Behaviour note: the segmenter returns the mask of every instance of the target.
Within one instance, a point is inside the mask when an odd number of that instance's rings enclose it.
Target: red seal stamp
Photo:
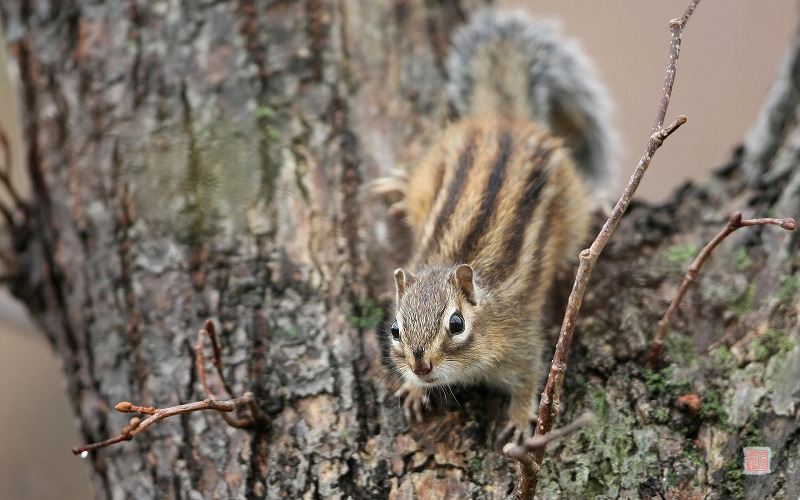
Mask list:
[[[761,475],[770,473],[770,447],[746,447],[743,449],[744,455],[744,474],[749,475]]]

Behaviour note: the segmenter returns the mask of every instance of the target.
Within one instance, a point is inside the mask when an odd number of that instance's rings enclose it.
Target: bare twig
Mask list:
[[[672,33],[667,71],[654,125],[644,153],[640,159],[624,191],[606,222],[590,247],[581,252],[578,271],[569,299],[547,382],[541,397],[539,416],[535,435],[544,435],[550,432],[558,412],[564,375],[566,371],[568,354],[577,318],[594,264],[619,223],[628,206],[656,151],[667,137],[686,121],[686,117],[681,115],[669,126],[665,129],[663,127],[675,77],[677,60],[679,56],[682,33],[699,0],[691,0],[681,18],[670,21],[669,26]],[[521,472],[515,491],[515,498],[532,498],[539,478],[540,467],[544,457],[544,445],[531,453],[535,467],[529,467],[524,460],[519,461]],[[523,469],[527,469],[532,473],[531,478],[523,478]],[[524,489],[519,487],[522,481],[527,482]]]
[[[10,181],[11,157],[9,144],[4,131],[0,127],[0,147],[3,151],[4,161],[2,165],[0,165],[0,182],[5,186],[7,190],[12,192],[12,197],[13,197]],[[10,230],[15,225],[12,210],[0,201],[0,212],[5,220],[7,226]]]
[[[591,424],[594,417],[591,412],[587,412],[571,423],[545,435],[537,435],[527,439],[520,445],[509,443],[504,446],[503,451],[506,455],[517,460],[519,465],[519,474],[511,498],[532,499],[539,476],[541,464],[535,462],[532,452],[543,449],[548,443],[569,435],[578,430]]]
[[[224,376],[221,358],[221,351],[218,344],[214,324],[210,319],[205,322],[205,328],[198,331],[198,339],[195,347],[197,372],[200,381],[207,398],[212,399],[216,399],[207,382],[205,370],[205,360],[203,352],[203,340],[205,336],[209,337],[212,346],[213,356],[213,364],[215,368],[219,379],[228,395],[232,396],[233,392]],[[252,421],[248,418],[237,419],[232,415],[228,413],[222,413],[221,415],[228,425],[237,428],[245,428],[249,427],[254,423],[261,427],[268,427],[270,424],[270,418],[259,409],[254,400],[247,403]]]
[[[231,412],[243,406],[249,406],[254,399],[253,393],[247,392],[243,396],[224,401],[217,401],[208,399],[161,409],[137,406],[127,402],[122,402],[114,406],[116,410],[123,413],[140,413],[151,415],[143,420],[138,417],[132,418],[129,425],[123,429],[119,436],[102,442],[94,443],[73,448],[73,454],[85,456],[85,452],[124,441],[130,440],[149,426],[163,419],[182,414],[206,410],[213,410],[221,412]]]
[[[518,459],[518,463],[519,475],[516,481],[514,490],[510,498],[514,499],[533,500],[534,494],[540,474],[541,465],[535,461],[532,453],[522,453]]]
[[[75,447],[71,450],[75,454],[85,458],[89,451],[130,440],[149,426],[161,420],[177,415],[199,411],[211,410],[220,412],[225,421],[233,427],[240,428],[259,427],[264,428],[269,426],[271,422],[268,416],[262,412],[256,403],[254,395],[250,392],[246,392],[241,396],[231,398],[227,400],[216,400],[207,382],[205,372],[205,360],[203,354],[203,337],[208,336],[211,341],[214,354],[214,365],[218,374],[227,390],[227,385],[222,375],[222,366],[219,347],[217,343],[213,322],[209,320],[205,322],[205,328],[198,331],[198,342],[195,348],[197,355],[197,369],[199,378],[208,399],[200,401],[164,408],[157,408],[134,405],[127,401],[119,403],[115,406],[116,410],[122,413],[137,413],[151,415],[143,420],[138,417],[134,417],[118,436],[104,441]],[[249,411],[249,417],[236,418],[231,415],[232,411],[246,407]]]
[[[694,11],[700,0],[690,0],[682,16],[669,22],[669,27],[672,34],[670,46],[670,51],[667,70],[656,117],[650,133],[655,133],[662,129],[666,118],[667,109],[671,98],[671,94],[676,73],[676,65],[680,54],[681,36],[686,24]]]
[[[12,158],[10,144],[4,130],[0,126],[0,147],[3,157],[2,164],[0,164],[0,182],[11,197],[13,203],[13,207],[23,211],[28,207],[20,194],[15,188],[12,182],[11,178]],[[0,212],[8,225],[9,229],[15,226],[13,209],[0,202]]]
[[[678,308],[682,299],[688,288],[694,281],[700,269],[718,244],[740,227],[760,225],[777,225],[786,230],[794,230],[796,226],[795,220],[791,218],[780,219],[766,218],[742,220],[742,215],[739,211],[731,215],[727,224],[699,253],[687,270],[679,288],[672,300],[664,315],[659,322],[657,331],[649,350],[646,359],[647,364],[652,368],[656,365],[663,348],[668,332],[667,328],[672,316]]]
[[[571,423],[553,431],[545,435],[537,435],[525,440],[520,445],[516,445],[509,443],[504,446],[503,450],[506,455],[517,460],[524,460],[528,457],[528,453],[541,449],[551,442],[567,436],[582,428],[592,424],[594,417],[593,413],[587,412],[582,415]]]
[[[195,349],[197,354],[198,370],[198,374],[202,374],[200,377],[205,391],[209,394],[212,394],[205,381],[204,371],[200,369],[204,364],[204,359],[202,351],[203,341],[203,336],[207,334],[210,340],[213,352],[213,364],[224,389],[232,396],[233,392],[224,375],[222,368],[221,353],[217,338],[213,321],[207,320],[205,323],[205,329],[201,329],[198,333],[198,340]]]

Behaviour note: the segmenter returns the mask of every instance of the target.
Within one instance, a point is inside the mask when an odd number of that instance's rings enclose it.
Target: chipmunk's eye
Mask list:
[[[399,341],[400,337],[399,325],[396,321],[394,322],[393,322],[390,328],[392,336],[395,341]]]
[[[463,318],[460,313],[457,311],[451,315],[448,325],[448,329],[451,335],[454,335],[463,332],[464,328],[464,322]]]

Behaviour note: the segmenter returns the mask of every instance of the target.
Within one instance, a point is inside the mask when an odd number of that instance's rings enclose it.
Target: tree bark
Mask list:
[[[448,118],[443,59],[451,32],[481,1],[418,2],[358,0],[286,2],[115,2],[2,0],[5,34],[21,79],[26,163],[32,183],[31,199],[1,243],[13,258],[13,292],[26,303],[63,359],[67,388],[87,442],[115,436],[127,421],[111,407],[120,400],[161,407],[204,398],[194,367],[194,333],[210,317],[220,325],[226,375],[236,392],[252,391],[275,424],[266,431],[227,428],[216,413],[189,414],[162,422],[131,441],[89,455],[98,497],[402,497],[502,498],[513,489],[515,466],[492,447],[508,401],[486,389],[460,390],[435,402],[422,424],[406,425],[381,359],[383,310],[390,304],[390,272],[409,254],[405,230],[365,195],[366,182],[417,160]],[[759,120],[727,166],[702,187],[686,186],[663,206],[634,205],[598,264],[580,318],[568,374],[562,424],[591,407],[598,423],[548,448],[539,493],[542,497],[601,495],[630,497],[697,496],[800,496],[800,442],[797,381],[800,377],[798,235],[767,227],[741,229],[718,248],[684,303],[661,370],[647,371],[639,361],[680,279],[682,252],[688,243],[700,248],[737,209],[747,216],[800,216],[800,134],[795,117],[800,108],[800,36],[787,55]],[[773,474],[742,476],[743,445],[771,446]],[[681,406],[680,395],[700,395],[699,413]],[[555,339],[561,311],[555,303],[550,331]]]

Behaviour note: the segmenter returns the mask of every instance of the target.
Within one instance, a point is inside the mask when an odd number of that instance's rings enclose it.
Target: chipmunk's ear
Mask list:
[[[473,268],[467,264],[461,264],[456,269],[455,274],[457,283],[471,305],[477,305],[477,299],[475,291],[476,287],[474,280]]]
[[[394,274],[396,286],[396,297],[398,302],[402,298],[406,291],[408,287],[416,281],[416,277],[412,273],[408,272],[401,268],[395,270]]]

